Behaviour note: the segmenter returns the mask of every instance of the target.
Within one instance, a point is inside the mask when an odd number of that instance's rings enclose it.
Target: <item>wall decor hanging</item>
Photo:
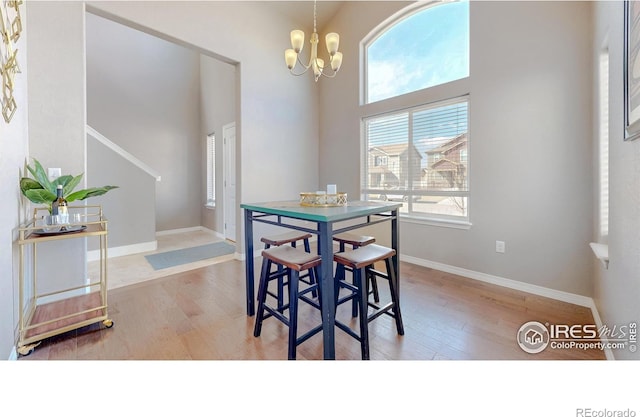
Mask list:
[[[16,45],[22,31],[22,24],[20,10],[23,0],[0,0],[0,35],[2,39],[0,46],[0,72],[2,79],[2,94],[1,101],[3,117],[6,123],[10,122],[17,108],[17,106],[14,96],[14,83],[16,74],[20,72],[17,57],[18,52]]]

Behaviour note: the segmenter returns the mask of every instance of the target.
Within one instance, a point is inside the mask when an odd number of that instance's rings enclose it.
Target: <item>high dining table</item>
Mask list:
[[[319,273],[322,296],[323,355],[325,359],[335,359],[335,325],[333,267],[333,235],[363,227],[389,221],[391,228],[391,247],[397,251],[391,262],[399,275],[399,236],[398,213],[403,203],[364,201],[349,201],[346,205],[333,207],[302,206],[299,201],[277,201],[275,202],[249,203],[240,204],[244,211],[246,295],[247,315],[252,317],[255,313],[255,280],[253,223],[258,222],[306,232],[317,235],[318,243],[317,250],[322,259]]]

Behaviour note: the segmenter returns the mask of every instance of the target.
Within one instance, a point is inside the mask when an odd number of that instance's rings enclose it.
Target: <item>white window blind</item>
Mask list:
[[[362,196],[366,200],[403,201],[401,215],[422,218],[468,220],[469,172],[468,96],[460,98],[367,118],[363,120],[363,149]]]
[[[211,134],[207,136],[207,173],[206,206],[211,207],[215,207],[215,134]]]

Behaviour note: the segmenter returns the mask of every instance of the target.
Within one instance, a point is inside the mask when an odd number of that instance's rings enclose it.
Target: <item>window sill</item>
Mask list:
[[[595,255],[603,264],[606,270],[607,269],[608,269],[609,260],[608,249],[608,245],[597,243],[593,243],[593,241],[590,245],[590,246],[593,251]]]
[[[455,229],[468,230],[472,228],[472,223],[465,220],[448,220],[444,219],[424,218],[417,217],[404,215],[400,215],[400,223],[406,223],[419,224],[440,227],[451,228]]]

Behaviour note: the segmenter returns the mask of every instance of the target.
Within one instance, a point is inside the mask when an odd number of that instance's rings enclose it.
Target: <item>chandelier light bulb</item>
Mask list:
[[[292,48],[296,53],[300,53],[303,49],[304,41],[305,36],[303,31],[301,30],[293,30],[290,35]]]
[[[325,38],[327,49],[330,55],[334,56],[338,50],[339,44],[339,36],[337,33],[333,32],[328,34],[327,34]]]
[[[334,72],[336,72],[340,69],[342,61],[342,57],[343,57],[341,52],[336,52],[333,56],[331,60],[331,67]]]
[[[314,74],[315,81],[317,81],[322,74],[322,73],[324,66],[324,62],[321,58],[316,58],[311,64]]]
[[[292,49],[288,49],[286,50],[285,51],[285,61],[288,68],[290,71],[295,66],[297,58],[297,53]]]

